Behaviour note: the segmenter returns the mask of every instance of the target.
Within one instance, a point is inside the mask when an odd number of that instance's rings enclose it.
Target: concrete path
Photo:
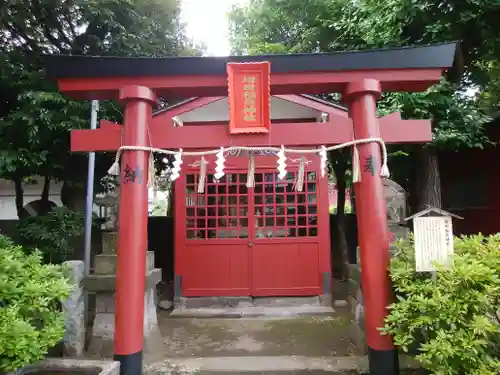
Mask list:
[[[166,375],[189,374],[211,375],[229,373],[237,375],[266,375],[289,374],[301,375],[324,374],[334,374],[353,375],[366,374],[368,370],[368,357],[340,357],[269,356],[265,357],[257,356],[245,356],[243,357],[215,357],[180,359],[176,358],[169,359],[150,365],[146,368],[145,375],[152,375],[159,374]],[[403,369],[400,375],[420,375],[423,371],[412,368],[413,363],[406,357],[401,356],[400,361]]]
[[[179,357],[183,358],[196,357],[271,356],[310,356],[315,357],[355,355],[358,351],[351,336],[351,321],[347,314],[335,314],[334,316],[316,317],[274,318],[207,319],[187,318],[172,318],[165,312],[160,312],[159,317],[160,329],[164,338],[164,349],[166,358]]]

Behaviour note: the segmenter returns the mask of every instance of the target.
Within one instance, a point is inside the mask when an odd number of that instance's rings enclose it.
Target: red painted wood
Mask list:
[[[385,203],[382,183],[380,175],[381,161],[379,147],[374,144],[365,144],[358,147],[360,157],[362,176],[361,182],[354,184],[356,196],[356,204],[360,253],[360,260],[362,272],[363,296],[366,314],[365,321],[368,347],[375,350],[390,350],[394,348],[391,336],[381,335],[380,328],[384,326],[384,320],[387,314],[387,307],[391,301],[390,291],[391,285],[387,271],[390,259],[389,246],[389,237]],[[355,138],[359,139],[379,136],[378,123],[376,115],[376,101],[380,94],[380,86],[376,80],[371,79],[358,82],[349,87],[344,97],[349,104],[350,117],[353,121]],[[371,164],[375,173],[370,173],[370,168],[366,168],[367,163]]]
[[[444,69],[437,68],[433,69],[400,69],[321,72],[271,74],[271,95],[300,94],[318,94],[336,92],[342,92],[349,82],[356,81],[369,77],[381,81],[382,89],[387,92],[394,91],[424,91],[432,85],[439,82]],[[199,97],[226,96],[228,84],[226,77],[218,76],[174,76],[166,77],[160,76],[158,77],[121,77],[95,78],[67,78],[58,80],[59,90],[74,98],[81,99],[116,99],[120,88],[131,84],[149,87],[156,91],[158,95],[167,97],[171,95],[186,97]]]
[[[495,234],[500,232],[500,196],[498,193],[498,187],[500,184],[500,163],[492,163],[492,161],[500,160],[500,149],[497,147],[488,147],[482,150],[480,149],[466,149],[455,152],[440,152],[439,157],[443,202],[444,208],[463,217],[463,220],[453,220],[453,227],[454,234],[461,235],[468,235],[480,233],[487,235]],[[473,181],[477,180],[479,172],[486,174],[486,190],[485,194],[487,203],[484,207],[475,207],[453,208],[448,206],[447,198],[452,187],[457,181],[469,180]],[[494,134],[489,134],[490,140],[497,141],[500,137],[494,137]]]
[[[176,253],[180,251],[184,253],[184,258],[189,262],[182,267],[180,264],[178,275],[182,275],[182,292],[183,296],[247,296],[251,295],[249,271],[247,240],[233,243],[209,243],[212,241],[200,241],[188,243],[185,248],[180,249],[176,248]]]
[[[100,120],[100,129],[103,129],[113,131],[120,131],[120,133],[123,129],[123,125],[112,122],[108,120]]]
[[[351,119],[342,117],[331,118],[329,122],[325,123],[316,122],[312,123],[291,123],[271,124],[270,134],[260,135],[251,134],[229,137],[227,125],[213,125],[201,127],[173,127],[170,122],[165,122],[159,116],[152,119],[150,126],[150,134],[153,147],[168,149],[201,149],[232,145],[249,146],[276,146],[285,145],[289,147],[300,146],[325,145],[332,145],[352,141],[352,124]],[[430,120],[400,120],[388,118],[382,118],[380,124],[380,134],[386,143],[424,143],[432,140]],[[113,128],[109,129],[105,128],[94,130],[73,130],[71,134],[71,151],[76,152],[101,151],[110,151],[115,150],[121,145],[121,130]]]
[[[252,270],[252,296],[287,296],[318,295],[322,295],[321,284],[321,274],[319,270],[319,247],[318,243],[299,243],[291,241],[283,243],[275,243],[271,240],[263,240],[255,243],[251,252]]]
[[[259,133],[268,133],[270,126],[270,69],[271,67],[269,62],[257,62],[253,63],[227,63],[228,85],[228,98],[230,118],[229,131],[232,134]]]
[[[122,158],[121,169],[119,217],[117,272],[116,277],[116,297],[114,351],[116,355],[130,355],[141,352],[143,348],[144,308],[146,258],[147,240],[148,198],[147,180],[149,161],[149,152],[139,151],[125,151]],[[125,123],[123,130],[124,140],[127,144],[145,146],[148,142],[147,123],[151,120],[154,95],[152,91],[143,87],[125,87],[120,95],[121,100],[126,101],[124,117]]]
[[[327,265],[320,265],[320,259],[329,253],[328,216],[320,215],[321,189],[328,190],[327,179],[318,176],[319,158],[315,156],[308,157],[311,162],[308,166],[308,180],[305,184],[303,193],[293,191],[293,179],[287,185],[287,189],[277,187],[274,181],[276,170],[276,157],[255,157],[256,167],[256,187],[248,189],[245,185],[248,161],[246,156],[228,157],[225,170],[228,175],[237,175],[227,187],[224,182],[213,183],[209,175],[204,194],[197,194],[196,176],[199,170],[193,164],[199,158],[187,158],[184,162],[189,168],[176,184],[176,216],[175,273],[182,276],[182,291],[184,296],[299,295],[317,295],[322,293],[321,274]],[[215,156],[209,156],[208,173],[213,173]],[[297,162],[291,162],[289,170],[297,169]],[[280,272],[267,272],[276,267],[280,268]],[[238,238],[220,238],[229,235]]]

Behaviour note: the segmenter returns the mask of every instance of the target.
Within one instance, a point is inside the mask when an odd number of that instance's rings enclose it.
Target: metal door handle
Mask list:
[[[253,246],[253,242],[252,241],[248,241],[248,247],[252,247]]]

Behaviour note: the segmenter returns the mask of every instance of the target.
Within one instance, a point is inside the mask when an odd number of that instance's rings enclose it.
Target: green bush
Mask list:
[[[391,307],[383,332],[393,335],[396,345],[407,352],[413,347],[417,353],[416,357],[424,368],[437,375],[453,374],[496,375],[500,373],[500,234],[488,237],[479,235],[454,239],[455,253],[449,268],[439,267],[434,280],[429,273],[415,273],[414,250],[412,238],[400,241],[397,246],[399,250],[391,261],[390,271],[396,295],[396,301]]]
[[[63,276],[61,266],[51,265],[43,265],[40,253],[36,251],[29,255],[24,254],[22,247],[16,245],[7,237],[0,235],[0,373],[15,370],[40,359],[44,358],[48,350],[62,339],[64,332],[64,322],[62,313],[60,309],[60,301],[66,297],[71,287]]]
[[[27,248],[34,248],[38,249],[42,252],[44,261],[46,263],[58,264],[71,259],[76,245],[82,238],[84,231],[84,214],[80,212],[75,212],[65,207],[58,207],[46,215],[26,218],[19,223],[18,230],[21,244]]]

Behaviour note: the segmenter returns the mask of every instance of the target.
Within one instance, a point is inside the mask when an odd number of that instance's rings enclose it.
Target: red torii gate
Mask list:
[[[323,124],[314,123],[314,133],[308,123],[300,123],[272,125],[269,134],[232,136],[230,145],[269,146],[330,145],[351,140],[353,132],[355,139],[382,137],[388,142],[424,142],[432,140],[429,120],[402,120],[397,113],[377,119],[376,102],[383,91],[422,91],[439,81],[443,71],[452,66],[455,55],[456,43],[431,46],[324,54],[252,56],[221,58],[206,57],[136,58],[60,56],[47,56],[48,76],[57,79],[60,91],[76,99],[119,99],[125,103],[124,126],[103,122],[101,129],[72,131],[71,150],[80,152],[117,150],[122,145],[182,149],[227,146],[227,125],[210,125],[193,129],[186,127],[175,128],[152,120],[152,110],[158,96],[208,97],[203,100],[227,95],[226,64],[231,61],[257,62],[269,61],[272,67],[271,94],[276,95],[307,93],[311,94],[341,92],[349,110],[349,117],[338,116]],[[121,362],[121,375],[139,375],[142,371],[143,319],[147,226],[147,184],[139,179],[130,184],[121,178],[115,328],[115,358]],[[362,182],[356,185],[359,238],[366,317],[366,328],[371,375],[396,375],[399,371],[396,351],[390,337],[381,335],[377,328],[382,327],[391,298],[390,283],[387,272],[389,253],[387,218],[380,174],[362,169]],[[123,151],[122,174],[126,165],[147,175],[149,151]],[[381,164],[378,146],[372,143],[358,146],[362,164],[370,157],[376,170],[380,171]]]

